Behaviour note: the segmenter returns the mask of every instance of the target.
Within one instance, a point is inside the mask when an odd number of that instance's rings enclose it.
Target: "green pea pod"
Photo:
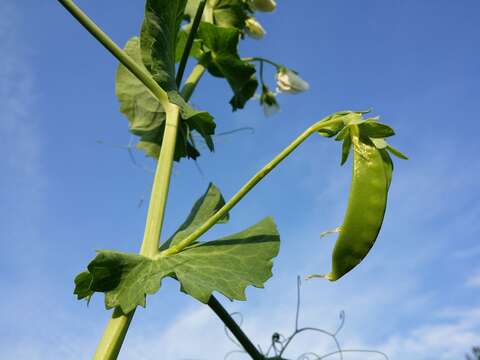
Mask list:
[[[371,141],[360,137],[358,125],[351,125],[350,130],[351,141],[353,146],[353,169],[352,182],[348,205],[344,221],[340,228],[340,234],[337,240],[333,251],[331,272],[323,277],[333,281],[338,280],[361,262],[369,252],[375,242],[383,222],[387,201],[387,196],[392,177],[393,164],[388,153],[382,149],[377,149]]]

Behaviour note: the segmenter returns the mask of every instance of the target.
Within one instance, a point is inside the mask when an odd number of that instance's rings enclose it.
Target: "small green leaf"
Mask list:
[[[345,128],[345,125],[341,122],[336,122],[329,126],[323,128],[318,131],[322,136],[329,138],[336,136],[341,130]],[[324,121],[326,121],[331,120],[336,116],[334,115],[329,117]]]
[[[372,138],[384,138],[389,137],[395,135],[394,130],[389,126],[378,122],[370,121],[366,121],[359,124],[359,128],[362,134],[363,135]]]
[[[341,129],[340,133],[339,131],[336,137],[335,136],[335,141],[340,141],[345,140],[345,139],[350,137],[350,131],[349,126],[345,126]]]
[[[386,149],[395,156],[401,159],[408,160],[409,158],[404,154],[398,150],[394,148],[390,145],[388,145]]]
[[[225,204],[225,200],[219,190],[214,184],[210,183],[207,190],[204,195],[197,200],[192,208],[188,217],[175,233],[175,234],[162,244],[161,250],[165,250],[171,246],[176,244],[187,237],[212,216]],[[217,223],[226,223],[230,219],[228,214]]]
[[[88,272],[83,272],[79,274],[78,274],[74,280],[75,285],[74,294],[78,296],[77,297],[78,300],[87,299],[87,302],[89,302],[94,293],[90,288],[92,281],[92,277],[90,273]]]
[[[344,165],[348,159],[349,154],[352,146],[352,141],[351,136],[346,136],[343,142],[342,147],[342,154],[341,165]]]
[[[369,139],[374,145],[377,149],[386,149],[388,145],[388,143],[382,138],[369,138]]]
[[[202,57],[201,62],[213,76],[226,78],[234,93],[234,95],[230,102],[234,111],[243,108],[247,101],[253,97],[258,86],[255,76],[256,67],[241,60],[238,54],[239,31],[233,28],[222,28],[208,23],[202,22],[197,33],[197,37],[203,41],[204,45],[205,55]]]

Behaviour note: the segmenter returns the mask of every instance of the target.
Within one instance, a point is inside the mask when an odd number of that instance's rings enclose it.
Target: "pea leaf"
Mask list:
[[[390,126],[374,121],[370,121],[366,120],[368,121],[362,122],[359,126],[360,130],[363,135],[372,138],[382,138],[389,137],[395,135],[394,130]]]
[[[105,292],[105,307],[108,309],[120,307],[123,313],[128,313],[138,306],[145,307],[146,303],[145,298],[147,294],[155,294],[160,288],[162,279],[173,272],[173,268],[170,261],[156,261],[140,255],[109,251],[100,251],[88,266],[88,271],[92,279],[92,282],[89,290],[93,292]]]
[[[245,288],[250,285],[261,287],[271,277],[272,259],[277,255],[279,248],[279,236],[272,218],[266,218],[255,225],[239,233],[213,241],[195,243],[182,251],[173,255],[157,259],[150,259],[140,255],[109,251],[100,251],[87,268],[87,272],[80,273],[75,280],[76,284],[75,293],[79,299],[90,298],[94,292],[105,292],[105,307],[110,308],[120,308],[123,313],[128,313],[138,306],[146,306],[145,296],[159,291],[163,278],[170,276],[176,278],[181,284],[181,289],[200,301],[207,302],[213,291],[218,291],[233,300],[245,300]],[[166,242],[166,248],[185,238],[223,205],[224,201],[220,191],[211,183],[206,192],[194,205],[190,214],[174,235]],[[227,221],[229,217],[224,217],[223,222]]]
[[[398,150],[394,148],[390,145],[388,145],[386,149],[395,156],[399,158],[404,160],[408,160],[409,158],[404,154]]]
[[[142,26],[140,39],[142,59],[146,67],[152,74],[154,78],[165,91],[177,90],[175,78],[175,59],[177,43],[177,37],[183,17],[187,0],[147,0],[145,7],[145,17]]]
[[[248,15],[248,7],[243,0],[209,0],[206,5],[202,20],[206,22],[210,20],[217,26],[226,27],[233,27],[243,31],[245,25],[245,21]],[[189,0],[187,4],[185,12],[190,19],[193,19],[198,8],[200,0]],[[208,14],[212,15],[210,19]]]
[[[144,150],[148,156],[157,158],[162,144],[166,117],[163,107],[144,85],[121,64],[117,69],[116,82],[116,94],[120,103],[120,110],[128,119],[130,132],[140,137],[140,142],[137,147]],[[175,90],[168,93],[170,101],[180,106],[182,119],[178,133],[174,157],[177,162],[183,157],[196,158],[200,154],[189,141],[191,129],[200,133],[211,150],[213,150],[213,142],[211,136],[216,128],[212,117],[206,112],[197,111],[191,108]],[[140,50],[140,40],[135,37],[128,41],[124,51],[147,71],[142,61]]]
[[[225,200],[219,190],[214,184],[210,183],[207,190],[202,197],[197,200],[193,206],[190,213],[184,222],[175,233],[175,234],[162,244],[161,249],[162,250],[174,245],[188,236],[193,232],[209,218],[213,215],[225,204]],[[228,213],[223,219],[217,223],[226,223],[229,219]]]
[[[178,62],[180,61],[183,54],[188,37],[188,32],[184,30],[180,30],[178,34],[176,49],[175,54],[175,61]],[[202,54],[203,53],[201,49],[201,42],[199,39],[195,39],[192,45],[192,47],[190,51],[190,56],[198,59]]]
[[[182,290],[202,302],[207,303],[213,291],[218,291],[232,300],[246,300],[245,288],[250,285],[261,287],[272,275],[272,260],[279,252],[279,236],[272,218],[266,218],[255,225],[239,233],[217,240],[195,245],[171,257],[172,261],[178,262],[175,268],[175,273],[182,286]]]
[[[197,37],[203,41],[205,53],[201,60],[201,62],[213,76],[225,78],[228,82],[234,93],[230,103],[234,111],[243,108],[247,101],[254,96],[258,83],[255,77],[255,67],[241,60],[238,53],[239,31],[233,28],[223,28],[208,23],[202,22],[197,33]]]
[[[203,138],[211,152],[214,148],[212,137],[216,126],[211,115],[206,112],[194,110],[181,96],[178,92],[175,81],[175,65],[179,28],[184,15],[186,0],[148,0],[146,4],[145,17],[142,27],[141,38],[131,38],[127,44],[125,50],[144,70],[150,72],[155,80],[167,91],[169,100],[179,106],[181,118],[174,156],[176,162],[184,157],[196,159],[200,154],[194,145],[191,132],[196,130]],[[116,83],[116,92],[121,105],[120,111],[125,114],[129,122],[130,132],[141,137],[137,148],[143,149],[147,155],[157,158],[161,149],[165,127],[166,115],[162,106],[143,84],[124,67],[120,65],[117,72]]]
[[[344,165],[348,159],[352,145],[352,140],[350,135],[348,133],[347,135],[343,141],[342,148],[342,154],[341,165]]]
[[[78,300],[87,299],[87,302],[89,302],[94,293],[90,288],[92,281],[92,277],[90,273],[88,272],[82,272],[76,276],[74,280],[75,285],[74,294],[78,296],[77,297]]]

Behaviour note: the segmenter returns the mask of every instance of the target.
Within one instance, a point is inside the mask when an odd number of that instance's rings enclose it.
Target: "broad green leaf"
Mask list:
[[[142,27],[140,39],[142,59],[146,67],[152,74],[154,78],[165,91],[177,90],[175,78],[175,59],[177,44],[177,37],[183,17],[187,0],[147,0],[145,8],[145,16]]]
[[[258,83],[255,77],[255,67],[241,60],[238,54],[238,50],[239,34],[238,30],[231,28],[222,28],[208,23],[202,22],[197,33],[197,37],[203,41],[205,53],[201,60],[202,64],[206,66],[209,72],[214,76],[226,78],[234,93],[234,95],[230,102],[234,110],[243,108],[246,102],[254,96]]]
[[[158,157],[162,143],[166,117],[163,107],[144,85],[121,64],[117,70],[116,83],[116,93],[120,103],[120,111],[129,119],[129,128],[132,133],[140,137],[138,148],[143,149],[147,155],[156,158]],[[182,120],[179,128],[174,158],[177,162],[184,157],[195,158],[200,154],[190,140],[192,130],[196,130],[204,139],[210,150],[213,150],[212,136],[216,127],[212,117],[209,113],[195,110],[188,105],[174,89],[168,93],[170,101],[180,107]],[[131,38],[125,48],[126,53],[132,57],[138,64],[148,71],[143,64],[140,49],[139,38]]]
[[[268,218],[244,231],[215,241],[195,244],[174,255],[154,260],[139,255],[108,251],[101,251],[88,266],[88,272],[91,277],[90,288],[82,287],[82,293],[105,292],[105,307],[110,308],[120,308],[124,314],[131,311],[137,306],[146,306],[145,296],[159,291],[163,277],[170,276],[176,278],[181,284],[181,289],[200,301],[207,302],[213,292],[218,291],[233,300],[245,300],[245,288],[250,285],[261,288],[271,276],[272,261],[279,251],[279,235],[272,219]],[[83,273],[78,276],[86,279],[89,276]]]
[[[105,305],[108,310],[119,306],[124,314],[128,313],[138,306],[145,307],[146,302],[145,299],[146,295],[156,293],[160,288],[162,279],[168,275],[172,274],[172,265],[170,261],[156,261],[139,255],[108,251],[100,251],[94,259],[88,266],[88,270],[92,278],[91,291],[105,293]]]
[[[175,273],[182,285],[182,290],[205,304],[209,299],[213,291],[218,291],[232,300],[245,300],[245,288],[250,285],[261,287],[272,275],[272,260],[279,252],[279,236],[272,218],[267,218],[242,232],[218,240],[195,245],[171,257],[173,261],[178,262],[175,267]]]
[[[189,34],[188,32],[184,30],[180,30],[177,38],[177,42],[175,56],[175,61],[178,62],[181,60]],[[192,45],[189,56],[193,57],[198,59],[202,54],[203,53],[201,49],[201,42],[199,39],[195,39]]]
[[[176,244],[180,241],[187,237],[221,208],[225,204],[225,200],[219,190],[214,184],[210,183],[207,190],[204,195],[197,200],[192,208],[190,213],[187,218],[171,238],[161,245],[162,250]],[[229,219],[228,213],[223,219],[217,223],[226,223]]]

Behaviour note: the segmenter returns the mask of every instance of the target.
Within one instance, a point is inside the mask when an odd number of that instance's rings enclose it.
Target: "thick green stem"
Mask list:
[[[158,161],[150,199],[143,241],[140,252],[141,255],[152,258],[158,253],[160,238],[164,217],[165,210],[173,163],[179,120],[179,109],[176,105],[170,104],[166,112],[166,124],[163,136],[162,145]]]
[[[167,108],[166,125],[154,180],[147,216],[146,224],[143,241],[140,252],[141,255],[152,258],[158,253],[160,237],[164,216],[169,186],[179,119],[179,109],[176,105],[169,104]],[[129,326],[135,311],[125,315],[115,311],[108,323],[94,356],[93,360],[116,360],[119,353]]]
[[[72,16],[76,18],[83,27],[92,35],[114,56],[147,87],[154,96],[158,99],[162,106],[166,107],[169,102],[168,97],[166,93],[151,76],[149,73],[144,70],[128,55],[106,34],[78,7],[70,0],[58,0]]]
[[[213,226],[221,219],[259,182],[302,143],[311,135],[317,132],[321,129],[343,121],[338,119],[331,119],[329,120],[323,120],[315,124],[309,128],[298,137],[272,160],[267,164],[250,179],[228,202],[203,224],[183,240],[176,245],[169,248],[160,253],[160,257],[168,256],[179,252],[191,244]]]
[[[159,241],[167,198],[172,166],[179,119],[179,108],[169,102],[167,94],[150,75],[139,66],[102,31],[89,17],[70,0],[58,0],[98,41],[143,83],[158,100],[166,111],[166,125],[154,180],[143,241],[140,254],[149,257],[154,257],[158,252]],[[134,311],[128,314],[123,314],[116,310],[108,323],[94,356],[94,360],[115,360],[118,356],[130,323],[134,315]]]

